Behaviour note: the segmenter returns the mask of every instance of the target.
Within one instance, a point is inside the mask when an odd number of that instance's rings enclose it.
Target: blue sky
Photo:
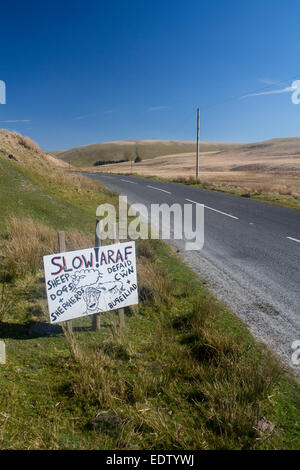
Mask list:
[[[275,137],[300,136],[300,105],[292,105],[290,92],[242,97],[256,90],[281,90],[291,86],[293,78],[300,77],[300,2],[296,0],[230,0],[200,1],[138,0],[106,2],[101,1],[29,1],[1,2],[1,44],[0,79],[7,83],[7,103],[0,106],[0,128],[6,128],[31,137],[47,150],[62,149],[103,141],[126,139],[194,139],[196,107],[201,107],[201,139],[209,141],[256,141]]]

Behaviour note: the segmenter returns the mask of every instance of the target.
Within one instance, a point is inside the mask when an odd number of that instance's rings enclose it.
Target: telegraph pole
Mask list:
[[[196,160],[196,180],[198,183],[199,175],[199,139],[200,115],[200,110],[201,109],[197,108],[197,137]]]

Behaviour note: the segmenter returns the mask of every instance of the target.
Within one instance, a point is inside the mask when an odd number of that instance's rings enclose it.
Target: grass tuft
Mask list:
[[[19,138],[19,144],[26,148],[26,149],[36,152],[42,151],[41,150],[39,146],[39,145],[30,138],[28,137],[24,137],[20,135]]]
[[[35,275],[42,266],[42,256],[48,254],[58,252],[57,233],[54,229],[47,226],[30,218],[13,216],[8,219],[6,230],[6,236],[0,240],[2,247],[3,253],[1,257],[0,280],[7,281],[30,274]],[[72,229],[66,232],[66,242],[69,250],[92,246],[92,238],[76,230]]]

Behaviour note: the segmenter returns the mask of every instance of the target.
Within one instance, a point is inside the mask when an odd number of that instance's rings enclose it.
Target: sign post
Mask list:
[[[125,326],[125,322],[124,309],[122,308],[123,309],[118,309],[119,325],[120,329],[124,328]],[[114,225],[114,241],[115,243],[119,243],[119,232],[118,225],[116,222]]]
[[[59,252],[65,252],[66,250],[65,233],[64,231],[59,231],[58,234],[58,238]],[[66,327],[69,332],[73,331],[72,330],[72,323],[71,321],[67,321],[66,323]]]
[[[97,331],[101,329],[100,328],[101,324],[100,313],[95,313],[92,318],[92,329],[93,331]],[[96,221],[95,236],[95,247],[98,248],[101,246],[101,240],[97,231],[102,229],[102,225],[100,221],[98,220]]]

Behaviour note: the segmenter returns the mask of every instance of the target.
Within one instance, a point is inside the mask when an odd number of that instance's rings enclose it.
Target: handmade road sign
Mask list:
[[[135,242],[126,242],[112,245],[108,245],[97,248],[92,248],[44,256],[44,269],[50,319],[50,323],[56,323],[87,315],[113,310],[138,303],[135,246]]]

